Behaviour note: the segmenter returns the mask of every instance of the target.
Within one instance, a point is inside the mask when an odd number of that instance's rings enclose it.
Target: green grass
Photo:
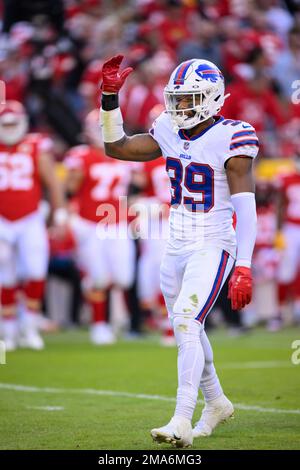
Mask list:
[[[0,449],[158,449],[157,445],[150,440],[149,429],[166,424],[173,414],[176,389],[176,348],[163,349],[155,338],[133,343],[120,342],[114,346],[96,347],[89,344],[86,332],[69,332],[47,336],[47,350],[40,352],[21,350],[7,355],[7,365],[0,365],[0,383],[64,389],[54,393],[50,391],[27,392],[0,388]],[[226,393],[234,403],[271,409],[290,410],[300,409],[300,365],[291,365],[291,342],[300,338],[300,329],[289,329],[275,334],[268,333],[263,330],[238,338],[231,338],[223,331],[212,333],[211,338],[215,354],[215,361],[221,382]],[[300,414],[289,413],[262,412],[236,409],[235,418],[228,424],[219,427],[211,437],[195,440],[193,449],[300,449]],[[133,397],[89,394],[74,390],[87,388],[169,397],[171,401],[166,401]],[[268,362],[279,361],[278,365],[259,368],[250,364],[257,361]],[[61,406],[64,410],[50,411],[31,408],[45,406]],[[198,404],[194,420],[199,418],[202,405]],[[168,445],[162,445],[159,449],[168,449]]]

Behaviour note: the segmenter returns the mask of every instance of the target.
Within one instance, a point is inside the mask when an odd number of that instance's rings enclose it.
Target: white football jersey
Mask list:
[[[255,158],[258,152],[258,141],[254,128],[248,123],[226,119],[219,116],[215,117],[215,123],[190,139],[183,129],[175,133],[167,113],[163,112],[156,120],[149,132],[160,146],[163,156],[166,160],[166,167],[171,183],[170,238],[167,251],[176,253],[189,251],[211,245],[221,247],[235,257],[236,249],[235,232],[233,226],[233,207],[226,175],[225,164],[228,159],[234,156],[246,156]]]

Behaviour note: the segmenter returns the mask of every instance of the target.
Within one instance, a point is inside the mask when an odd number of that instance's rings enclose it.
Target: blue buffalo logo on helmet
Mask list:
[[[200,64],[195,71],[195,72],[200,78],[211,81],[211,82],[216,83],[220,78],[223,79],[223,76],[221,72],[216,68],[211,67],[207,64]]]

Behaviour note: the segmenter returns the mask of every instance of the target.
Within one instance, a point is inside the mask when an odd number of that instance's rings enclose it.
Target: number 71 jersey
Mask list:
[[[170,178],[171,186],[170,237],[168,248],[169,252],[185,252],[211,245],[221,247],[235,257],[236,245],[235,234],[232,224],[233,208],[225,168],[227,160],[236,156],[255,158],[258,152],[258,140],[254,129],[250,124],[240,121],[235,121],[218,116],[214,118],[215,122],[197,135],[190,138],[184,130],[175,133],[168,115],[165,111],[157,119],[150,130],[150,134],[157,142],[166,161],[166,170]]]

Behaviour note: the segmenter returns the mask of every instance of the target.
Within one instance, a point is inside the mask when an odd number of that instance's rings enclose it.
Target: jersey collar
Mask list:
[[[178,133],[181,139],[191,141],[195,140],[201,137],[213,127],[215,126],[224,120],[224,117],[222,116],[216,116],[215,118],[214,116],[215,122],[206,128],[202,131],[190,138],[183,129],[180,129]]]

